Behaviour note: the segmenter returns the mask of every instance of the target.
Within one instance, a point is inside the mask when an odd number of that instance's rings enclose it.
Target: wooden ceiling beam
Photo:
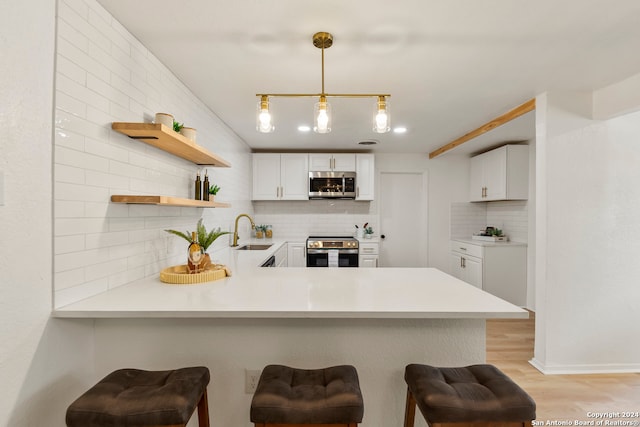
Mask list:
[[[483,125],[459,138],[429,153],[429,158],[432,159],[466,142],[494,129],[531,111],[535,110],[535,98],[534,98]]]

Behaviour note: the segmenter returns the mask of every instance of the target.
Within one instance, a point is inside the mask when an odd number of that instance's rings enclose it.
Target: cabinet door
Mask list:
[[[484,200],[503,200],[507,198],[506,190],[507,186],[506,179],[507,147],[503,145],[503,147],[493,150],[482,155],[483,159],[483,178],[485,189],[485,195]]]
[[[464,280],[464,277],[462,265],[462,258],[459,254],[451,253],[450,256],[450,274],[455,277],[461,280]]]
[[[482,260],[472,257],[463,257],[463,259],[464,281],[476,287],[481,289],[483,288],[482,275]]]
[[[484,190],[483,167],[483,159],[482,155],[471,158],[470,165],[470,201],[484,201]]]
[[[276,267],[287,267],[288,265],[288,245],[289,244],[285,243],[274,253]]]
[[[288,242],[288,267],[306,267],[305,243],[294,243]]]
[[[356,200],[374,200],[374,182],[375,178],[374,163],[375,159],[373,154],[356,154]]]
[[[308,200],[309,196],[308,191],[308,154],[280,154],[280,174],[281,200]]]
[[[280,178],[280,154],[264,153],[253,154],[253,187],[252,200],[278,200],[279,196]]]
[[[309,171],[331,171],[333,163],[333,158],[331,154],[320,153],[318,154],[308,154],[309,162]]]
[[[359,258],[359,267],[362,268],[377,268],[378,264],[378,256],[376,255],[361,255]]]
[[[333,170],[338,171],[351,172],[356,171],[356,158],[355,154],[333,154]]]

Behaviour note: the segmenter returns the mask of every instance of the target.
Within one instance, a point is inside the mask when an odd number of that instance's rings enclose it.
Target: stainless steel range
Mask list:
[[[348,236],[344,237],[338,236],[310,236],[307,240],[306,246],[307,258],[307,267],[358,267],[359,249],[359,241],[353,237]]]

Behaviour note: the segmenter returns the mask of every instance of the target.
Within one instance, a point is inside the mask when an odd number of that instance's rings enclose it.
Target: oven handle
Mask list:
[[[359,253],[358,249],[307,249],[307,254],[327,254],[332,250],[338,250],[340,255],[341,254],[357,254]]]

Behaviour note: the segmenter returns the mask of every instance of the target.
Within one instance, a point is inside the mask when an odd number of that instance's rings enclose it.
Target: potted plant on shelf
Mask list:
[[[211,201],[213,201],[215,197],[213,196],[217,195],[217,194],[220,189],[221,188],[217,185],[214,185],[209,188],[209,194],[211,195],[210,200]]]
[[[173,120],[173,130],[178,133],[180,133],[180,132],[184,126],[185,125],[178,122],[175,120]]]
[[[221,231],[220,227],[207,232],[205,225],[203,223],[202,217],[197,223],[196,232],[196,236],[197,242],[201,247],[204,252],[204,259],[199,267],[204,270],[207,266],[211,264],[210,256],[207,252],[208,248],[214,243],[216,239],[225,234],[232,234],[228,231]],[[180,237],[191,243],[192,241],[192,232],[182,232],[175,230],[163,230],[169,233]]]

